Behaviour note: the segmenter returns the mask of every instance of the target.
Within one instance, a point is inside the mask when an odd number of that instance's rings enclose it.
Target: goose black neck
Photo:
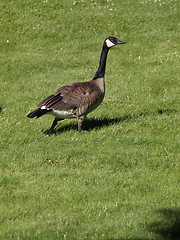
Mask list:
[[[93,79],[96,80],[94,79],[100,78],[104,78],[106,68],[106,64],[107,56],[109,49],[104,43],[103,46],[100,59],[99,67]]]

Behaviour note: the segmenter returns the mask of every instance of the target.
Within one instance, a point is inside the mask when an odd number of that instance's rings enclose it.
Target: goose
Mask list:
[[[110,48],[116,45],[126,43],[114,37],[109,37],[104,40],[98,69],[95,74],[93,78],[89,81],[83,82],[74,82],[61,87],[61,88],[57,89],[54,93],[43,100],[37,105],[37,109],[27,115],[27,117],[32,118],[36,117],[37,118],[47,114],[51,114],[55,117],[53,122],[47,134],[48,136],[52,133],[54,128],[57,124],[57,122],[62,120],[67,119],[77,118],[78,122],[78,131],[81,132],[82,124],[86,116],[95,109],[102,103],[105,93],[105,83],[104,78],[105,74],[106,66],[107,55]]]

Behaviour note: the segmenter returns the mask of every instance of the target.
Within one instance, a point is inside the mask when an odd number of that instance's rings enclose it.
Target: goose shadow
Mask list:
[[[97,130],[102,128],[111,126],[111,125],[120,123],[124,121],[130,120],[133,117],[130,115],[125,115],[125,116],[113,118],[99,118],[101,119],[89,118],[85,119],[82,126],[82,133],[83,131],[87,131],[89,132],[95,129]],[[61,122],[60,121],[57,127],[52,133],[52,135],[57,135],[63,133],[63,132],[73,130],[77,130],[77,122],[74,121],[65,125],[61,126]],[[43,131],[45,135],[46,133],[47,135],[48,129],[44,131]]]
[[[149,115],[154,115],[170,114],[176,110],[166,109],[154,109],[152,112],[144,111],[141,112],[136,114],[127,114],[123,116],[112,118],[104,117],[106,118],[97,118],[99,119],[93,118],[86,118],[82,126],[82,131],[91,131],[94,129],[98,130],[99,129],[106,127],[126,121],[131,121],[129,120],[135,119]],[[57,127],[56,127],[52,133],[52,135],[57,135],[62,133],[66,131],[75,130],[77,130],[77,121],[72,121],[62,126],[60,121]],[[43,131],[46,135],[49,129],[48,130]]]
[[[125,116],[113,118],[105,118],[95,119],[91,118],[84,121],[83,126],[84,127],[82,127],[84,131],[92,131],[94,129],[98,130],[99,129],[106,127],[108,127],[112,125],[120,123],[124,121],[126,121],[132,118],[132,116],[130,115],[125,115]]]

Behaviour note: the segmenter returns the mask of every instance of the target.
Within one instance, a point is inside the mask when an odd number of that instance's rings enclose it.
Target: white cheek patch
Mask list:
[[[109,48],[115,45],[116,44],[112,43],[108,38],[106,41],[107,48],[108,46]]]

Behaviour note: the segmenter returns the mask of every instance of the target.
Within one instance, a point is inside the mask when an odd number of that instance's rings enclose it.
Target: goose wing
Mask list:
[[[48,108],[57,110],[69,109],[73,109],[78,107],[84,99],[87,99],[94,91],[94,87],[90,82],[71,83],[56,90],[54,94],[51,95],[39,103],[37,107],[41,107],[45,105]]]

